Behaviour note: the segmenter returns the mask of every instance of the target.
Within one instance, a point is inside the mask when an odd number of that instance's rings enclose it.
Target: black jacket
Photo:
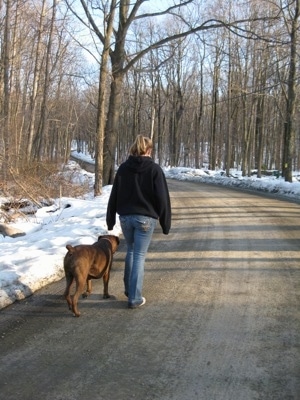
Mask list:
[[[159,220],[163,233],[168,235],[171,224],[171,209],[169,193],[165,176],[160,166],[153,161],[150,157],[144,156],[130,156],[125,162],[121,164],[116,174],[110,196],[107,209],[106,219],[108,230],[112,230],[116,221],[116,212],[121,216],[135,214],[149,216]]]

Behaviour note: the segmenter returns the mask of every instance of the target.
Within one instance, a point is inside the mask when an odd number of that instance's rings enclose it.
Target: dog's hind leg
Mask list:
[[[72,310],[73,312],[75,317],[79,317],[80,315],[77,305],[80,294],[82,294],[82,293],[84,289],[86,279],[80,279],[76,278],[76,290],[72,299]]]
[[[103,276],[104,291],[103,296],[104,299],[110,298],[110,296],[108,292],[108,286],[110,275],[110,273],[111,265],[109,265],[106,271]]]
[[[70,295],[70,291],[74,278],[72,274],[66,273],[66,288],[64,292],[64,298],[66,299],[68,306],[71,311],[72,308],[72,300]]]
[[[87,298],[92,292],[92,283],[91,279],[88,278],[86,282],[86,290],[82,295],[83,298]]]

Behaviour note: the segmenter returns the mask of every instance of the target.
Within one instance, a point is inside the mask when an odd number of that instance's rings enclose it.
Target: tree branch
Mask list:
[[[178,4],[171,6],[165,10],[160,12],[150,13],[141,14],[141,15],[135,17],[135,19],[140,19],[148,17],[155,17],[164,15],[169,14],[171,14],[173,10],[187,5],[193,2],[195,0],[189,0],[181,2]],[[141,3],[148,0],[143,0],[139,2]]]
[[[80,0],[81,4],[83,8],[87,18],[93,29],[95,33],[103,44],[104,44],[105,39],[104,37],[98,28],[91,14],[90,13],[86,3],[84,0]],[[90,27],[79,15],[70,4],[71,3],[67,0],[66,1],[67,6],[70,10],[83,25],[90,29]]]
[[[146,54],[152,50],[160,47],[170,42],[190,35],[196,33],[200,31],[204,31],[212,29],[221,28],[225,28],[237,34],[233,29],[234,28],[244,32],[248,34],[251,33],[251,35],[257,39],[262,39],[266,41],[274,42],[274,39],[271,40],[266,38],[263,38],[251,31],[244,28],[239,27],[238,25],[251,21],[254,22],[272,20],[276,19],[278,17],[262,17],[264,18],[244,19],[235,21],[231,23],[227,23],[220,20],[211,19],[206,21],[199,26],[177,34],[170,36],[164,38],[142,50],[134,57],[130,60],[126,66],[124,67],[123,72],[127,72],[134,64]],[[249,39],[249,36],[246,37]]]

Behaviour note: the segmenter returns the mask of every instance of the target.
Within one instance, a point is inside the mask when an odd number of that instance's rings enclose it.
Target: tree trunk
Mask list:
[[[291,24],[290,41],[291,39],[290,48],[290,58],[288,82],[288,91],[286,103],[286,119],[284,125],[284,139],[283,162],[282,170],[285,181],[292,182],[293,157],[295,141],[295,115],[296,93],[295,95],[297,61],[299,56],[297,54],[297,37],[300,0],[295,0],[295,4],[294,17]]]
[[[46,53],[45,72],[42,103],[41,106],[41,115],[37,134],[35,142],[35,158],[38,160],[42,160],[43,155],[45,148],[45,144],[47,132],[48,114],[48,106],[49,94],[50,82],[51,56],[53,35],[56,11],[57,0],[53,0],[51,20]]]
[[[116,4],[116,0],[111,1],[111,7],[109,15],[105,20],[107,20],[107,26],[104,44],[104,48],[101,57],[100,71],[99,84],[98,107],[96,142],[95,165],[95,176],[94,195],[96,196],[100,195],[102,191],[103,173],[103,148],[105,128],[106,104],[106,94],[107,92],[106,87],[108,72],[108,65],[110,46],[110,42],[113,30],[113,24]]]
[[[111,84],[111,88],[109,102],[109,106],[107,116],[107,121],[105,131],[104,143],[103,150],[103,185],[112,184],[114,179],[115,171],[115,162],[116,158],[115,151],[117,142],[118,132],[118,125],[120,112],[123,81],[123,73],[113,73],[113,78]]]
[[[216,146],[217,124],[217,109],[218,101],[219,79],[219,72],[220,74],[219,66],[217,63],[218,60],[215,61],[213,76],[213,80],[212,103],[212,107],[211,126],[210,149],[209,153],[210,157],[209,162],[209,167],[211,170],[215,170],[216,166]]]
[[[7,177],[7,173],[10,163],[10,125],[10,112],[11,108],[10,99],[10,68],[11,48],[10,50],[11,42],[11,33],[10,29],[11,17],[11,0],[6,0],[6,11],[4,31],[3,44],[4,48],[3,53],[3,110],[2,114],[3,128],[3,149],[2,147],[4,161],[2,165],[2,170],[3,176],[5,181]]]
[[[263,151],[263,137],[264,115],[264,97],[262,93],[261,95],[257,100],[256,115],[255,128],[256,146],[256,154],[257,178],[261,178],[262,165]]]
[[[31,112],[29,128],[28,132],[27,153],[26,151],[27,162],[31,161],[33,143],[35,131],[37,107],[38,103],[37,98],[38,88],[40,80],[41,66],[41,43],[43,26],[43,22],[45,15],[46,2],[47,1],[43,0],[40,16],[39,26],[37,39],[35,59],[34,73],[33,80],[31,98]]]

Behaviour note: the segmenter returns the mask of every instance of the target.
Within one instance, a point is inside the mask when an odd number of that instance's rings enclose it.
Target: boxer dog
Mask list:
[[[81,292],[85,298],[92,292],[92,284],[91,279],[98,279],[103,277],[104,289],[103,299],[110,298],[108,291],[108,285],[113,256],[119,245],[119,239],[117,236],[109,235],[101,235],[95,243],[91,245],[82,245],[72,246],[67,243],[66,247],[68,251],[64,258],[64,268],[66,280],[66,287],[64,295],[70,310],[74,313],[74,316],[79,317],[80,313],[77,306],[78,300]],[[70,292],[71,285],[75,280],[76,284],[76,289],[72,298]],[[87,285],[87,290],[83,293],[85,285]]]

